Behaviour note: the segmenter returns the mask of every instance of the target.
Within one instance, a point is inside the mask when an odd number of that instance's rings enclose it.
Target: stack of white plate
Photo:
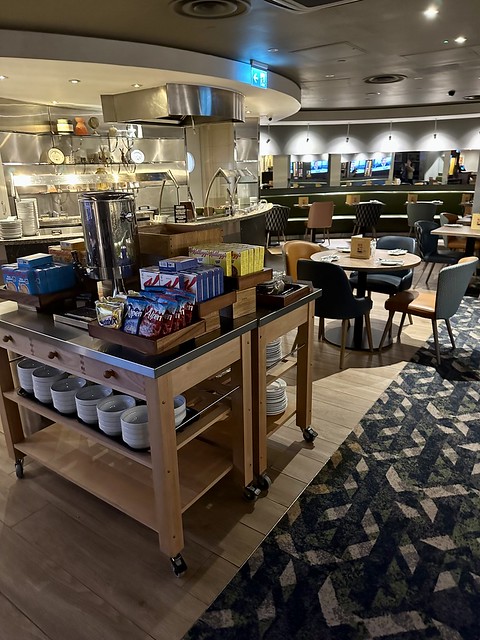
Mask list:
[[[94,384],[94,385],[86,386],[76,391],[75,399],[76,408],[78,417],[84,422],[88,424],[96,424],[98,421],[97,410],[96,408],[98,403],[102,400],[112,395],[113,394],[113,390],[103,385]]]
[[[22,221],[16,218],[7,218],[9,219],[0,220],[0,235],[5,239],[14,239],[22,237]]]
[[[286,384],[285,380],[279,378],[271,384],[267,386],[266,395],[266,402],[267,406],[266,411],[267,415],[276,415],[282,413],[286,410],[288,403],[286,391]]]
[[[266,364],[267,368],[273,365],[277,362],[282,359],[282,353],[281,338],[279,338],[267,344],[266,349]]]
[[[24,236],[33,236],[37,234],[38,230],[38,220],[35,205],[35,201],[32,199],[24,199],[26,200],[17,201],[16,206],[18,219],[22,221],[22,231]]]
[[[121,417],[123,412],[135,406],[136,402],[132,396],[124,395],[113,395],[100,401],[97,405],[97,412],[99,427],[106,435],[113,436],[118,436],[122,434]]]
[[[122,438],[124,442],[134,449],[144,449],[149,447],[148,424],[148,413],[146,405],[140,405],[123,411],[120,417]]]
[[[28,358],[24,358],[17,363],[17,371],[20,387],[24,390],[29,393],[33,393],[33,385],[32,374],[34,370],[42,366],[41,363]]]
[[[72,376],[67,378],[61,379],[55,382],[51,386],[51,393],[55,409],[64,414],[76,413],[75,393],[86,385],[86,380],[79,377]]]
[[[174,404],[175,426],[178,427],[182,423],[186,416],[186,400],[184,396],[180,395],[174,397]]]
[[[51,387],[53,383],[68,376],[68,374],[56,368],[48,366],[41,366],[33,370],[32,376],[33,386],[33,391],[35,398],[44,403],[52,403]]]

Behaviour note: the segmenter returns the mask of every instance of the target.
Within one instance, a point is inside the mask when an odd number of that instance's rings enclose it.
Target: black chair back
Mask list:
[[[433,235],[430,232],[440,226],[434,221],[421,220],[423,221],[416,221],[414,225],[419,255],[423,260],[427,260],[438,253],[438,244],[439,236]]]

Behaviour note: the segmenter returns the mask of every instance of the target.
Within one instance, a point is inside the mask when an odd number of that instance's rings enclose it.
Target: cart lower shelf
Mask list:
[[[151,471],[147,467],[128,458],[91,440],[77,432],[55,423],[35,433],[16,445],[16,449],[72,482],[157,532],[153,487]],[[183,447],[178,454],[182,513],[204,494],[233,468],[231,453],[220,448],[197,439]]]

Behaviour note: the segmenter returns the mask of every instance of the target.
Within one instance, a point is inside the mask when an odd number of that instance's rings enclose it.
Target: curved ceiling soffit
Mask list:
[[[191,76],[192,82],[195,75],[202,76],[211,84],[216,81],[217,86],[236,89],[251,97],[254,102],[261,104],[263,100],[268,105],[269,111],[259,115],[271,115],[274,121],[294,114],[301,108],[301,89],[294,81],[269,70],[269,86],[268,90],[252,87],[250,83],[251,68],[249,63],[191,51],[163,46],[90,37],[0,29],[0,58],[14,58],[66,62],[100,64],[143,69],[162,70]],[[280,98],[282,113],[277,115],[270,106],[278,103]]]

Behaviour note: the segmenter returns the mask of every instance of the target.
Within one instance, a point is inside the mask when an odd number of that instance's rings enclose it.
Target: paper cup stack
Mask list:
[[[28,358],[24,358],[17,363],[17,373],[20,385],[21,388],[28,393],[32,394],[34,392],[32,376],[34,370],[41,367],[41,363]]]
[[[279,338],[267,344],[266,349],[266,364],[267,368],[271,367],[282,358],[282,353],[281,338]]]
[[[73,376],[67,378],[61,379],[55,382],[51,385],[51,392],[54,408],[64,414],[71,414],[76,412],[75,393],[86,385],[86,380],[82,378]]]
[[[97,408],[97,404],[102,400],[112,395],[113,394],[113,390],[103,385],[94,384],[94,385],[86,386],[76,391],[75,398],[75,403],[78,417],[87,424],[98,424]]]
[[[100,401],[97,405],[97,412],[99,428],[107,435],[112,436],[118,436],[122,434],[121,416],[124,411],[135,406],[136,402],[134,397],[127,395],[113,395]]]
[[[24,199],[16,203],[16,207],[18,219],[21,220],[22,226],[22,231],[24,236],[33,236],[37,234],[38,230],[38,219],[35,204],[37,203],[32,199]]]
[[[286,391],[287,384],[284,379],[279,378],[271,384],[267,386],[266,393],[266,415],[276,415],[282,413],[286,410],[288,403]]]
[[[121,432],[123,441],[129,446],[134,449],[145,449],[149,447],[148,420],[148,411],[146,405],[140,405],[128,409],[122,412],[120,419],[121,423]]]
[[[51,387],[53,383],[68,376],[67,373],[53,367],[47,366],[41,366],[33,370],[32,374],[33,388],[33,392],[36,399],[45,404],[51,404],[53,400],[52,399]]]

